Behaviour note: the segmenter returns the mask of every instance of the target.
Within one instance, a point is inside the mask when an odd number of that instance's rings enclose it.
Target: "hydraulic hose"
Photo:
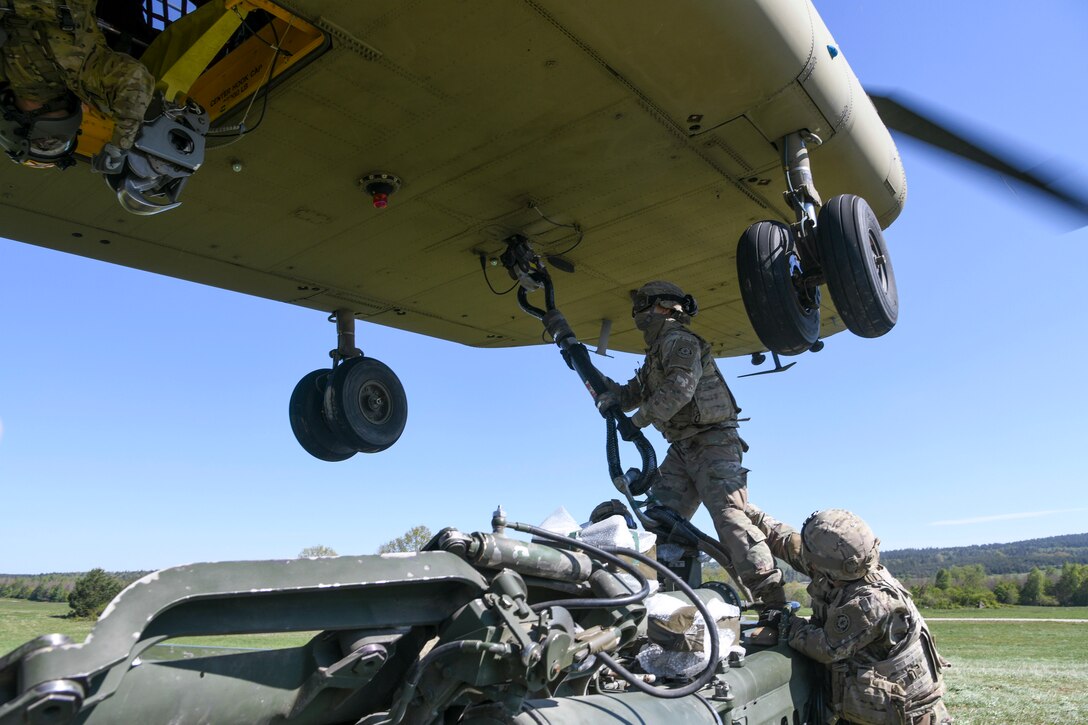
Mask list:
[[[600,598],[582,598],[555,600],[534,604],[531,608],[535,613],[553,606],[561,606],[567,609],[581,609],[605,607],[610,608],[624,606],[642,601],[650,594],[649,582],[637,567],[599,547],[527,524],[516,522],[508,522],[506,527],[555,542],[579,548],[622,569],[632,575],[641,587],[638,591],[627,596],[604,599]]]
[[[610,478],[614,482],[622,478],[631,494],[637,496],[647,492],[657,480],[659,476],[655,451],[643,433],[623,414],[607,410],[606,425],[606,453]],[[629,437],[624,435],[624,439],[633,442],[640,455],[642,463],[642,469],[630,469],[625,475],[620,460],[617,433],[624,424],[635,430]]]
[[[653,568],[671,579],[689,599],[703,617],[704,624],[710,630],[711,648],[707,665],[697,679],[680,688],[663,688],[650,685],[626,669],[605,652],[596,653],[598,658],[635,689],[652,696],[671,699],[685,697],[694,693],[705,687],[714,676],[716,670],[720,652],[720,644],[716,623],[705,604],[689,585],[669,569],[655,560],[632,550],[615,547],[606,547],[608,551],[619,552]]]
[[[727,571],[731,573],[735,571],[731,558],[728,553],[722,548],[719,542],[692,525],[692,529],[695,531],[701,545],[698,547],[710,556],[721,566]]]
[[[522,310],[534,317],[542,319],[547,312],[528,303],[527,293],[524,287],[519,287],[517,293],[518,303]]]
[[[606,412],[608,437],[607,449],[609,472],[613,481],[624,476],[619,460],[616,432],[626,441],[633,442],[642,460],[642,469],[631,469],[629,478],[625,479],[628,487],[634,495],[640,495],[648,490],[658,477],[656,455],[652,445],[638,427],[621,410],[613,409]],[[565,317],[557,309],[551,308],[541,317],[547,331],[553,338],[568,366],[577,373],[595,398],[608,390],[609,386],[604,377],[593,365],[585,345],[579,342]]]
[[[644,514],[639,514],[640,521],[650,530],[663,535],[666,541],[700,549],[713,558],[729,572],[733,572],[734,568],[731,557],[718,541],[706,534],[671,508],[657,504],[647,508]]]
[[[546,330],[551,336],[568,366],[578,374],[595,399],[610,388],[605,378],[592,364],[587,348],[578,341],[570,325],[556,306],[554,285],[546,266],[528,244],[528,240],[520,235],[514,235],[506,240],[508,247],[501,257],[502,262],[518,285],[517,296],[519,307],[528,314],[542,321]],[[643,432],[618,409],[607,411],[607,416],[625,441],[633,442],[642,459],[642,469],[631,469],[626,485],[636,495],[640,495],[650,488],[657,476],[656,454]],[[609,444],[609,471],[614,482],[623,475],[615,445]],[[544,309],[535,306],[528,301],[529,291],[544,290]],[[614,440],[615,430],[609,426],[609,439]]]
[[[513,650],[510,644],[493,643],[480,640],[459,640],[437,646],[417,661],[409,671],[395,707],[390,713],[387,719],[375,722],[371,725],[395,725],[401,721],[417,687],[424,671],[435,661],[450,654],[467,651],[472,652],[489,652],[496,655],[506,655],[511,654]]]
[[[715,673],[720,651],[717,627],[705,604],[688,584],[662,564],[634,550],[621,547],[597,547],[581,541],[558,535],[531,525],[512,522],[507,527],[547,539],[578,547],[593,555],[615,564],[636,575],[644,584],[647,580],[633,565],[619,558],[617,554],[629,557],[649,566],[676,584],[689,599],[703,617],[704,624],[710,629],[711,639],[710,659],[707,666],[696,680],[680,688],[662,688],[647,684],[625,668],[605,652],[597,652],[596,656],[618,675],[634,688],[651,696],[673,699],[687,696],[705,687]],[[534,611],[555,605],[567,608],[584,608],[571,603],[592,602],[594,607],[609,606],[608,600],[598,599],[577,600],[571,599],[537,604],[532,607]],[[648,582],[645,587],[648,594]]]

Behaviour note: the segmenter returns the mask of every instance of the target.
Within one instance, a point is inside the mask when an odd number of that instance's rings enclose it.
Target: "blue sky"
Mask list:
[[[367,553],[414,525],[484,530],[497,503],[517,519],[537,523],[562,504],[580,519],[613,492],[605,471],[603,423],[553,345],[488,352],[374,326],[359,325],[359,346],[397,371],[409,393],[409,423],[401,441],[387,452],[330,465],[310,458],[295,444],[286,417],[289,393],[301,375],[326,364],[335,333],[325,314],[0,240],[0,492],[3,502],[0,572],[153,569],[191,561],[291,557],[308,545],[324,544],[342,553]],[[1033,194],[900,138],[910,191],[904,214],[887,232],[900,290],[900,323],[877,341],[839,334],[784,375],[735,379],[753,369],[745,358],[719,361],[749,421],[744,426],[751,498],[779,518],[798,524],[814,509],[845,506],[864,516],[889,548],[977,544],[1088,531],[1084,433],[1088,391],[1081,365],[1087,354],[1083,265],[1088,239]],[[838,0],[816,4],[863,84],[902,92],[1019,148],[1027,160],[1064,160],[1085,174],[1088,164],[1077,157],[1087,119],[1088,7],[1078,2],[897,3]],[[639,363],[636,355],[596,361],[612,378],[625,379]]]

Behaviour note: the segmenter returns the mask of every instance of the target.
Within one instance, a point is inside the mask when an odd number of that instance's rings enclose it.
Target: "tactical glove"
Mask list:
[[[102,148],[99,154],[95,155],[92,160],[92,171],[105,174],[115,174],[119,173],[124,169],[127,153],[118,147],[111,143],[107,143]]]
[[[794,615],[790,618],[788,634],[788,639],[791,643],[797,635],[803,628],[808,627],[810,623],[808,618],[802,616]]]
[[[619,394],[611,390],[609,390],[596,396],[596,405],[602,416],[607,418],[612,410],[619,412]]]

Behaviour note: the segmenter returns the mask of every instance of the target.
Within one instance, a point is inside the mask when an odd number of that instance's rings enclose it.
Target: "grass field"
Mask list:
[[[1013,618],[1052,619],[1069,619],[1088,620],[1088,607],[1054,607],[1032,606],[1016,606],[987,609],[971,609],[967,608],[944,610],[922,610],[922,614],[928,619],[939,618],[979,618],[990,619]]]
[[[83,642],[95,622],[64,618],[70,608],[64,603],[33,602],[25,600],[0,599],[0,656],[14,648],[40,635],[56,633],[68,635],[76,643]],[[302,645],[312,638],[314,632],[301,632],[285,634],[266,634],[208,637],[188,637],[170,641],[174,643],[229,647],[270,649]]]
[[[954,665],[945,671],[947,693],[946,701],[958,725],[1045,725],[1088,723],[1088,608],[1012,607],[993,610],[933,610],[925,612],[942,655]],[[41,634],[56,632],[69,635],[75,642],[82,642],[94,623],[64,619],[68,605],[0,599],[0,655]],[[309,640],[312,632],[283,635],[251,635],[236,637],[186,638],[177,642],[224,646],[269,648],[299,645]],[[1024,618],[1033,622],[972,621],[968,618]],[[1040,621],[1053,618],[1083,620],[1079,623]]]
[[[925,611],[940,652],[953,666],[945,671],[946,701],[958,725],[1055,725],[1059,723],[1088,723],[1088,620],[1088,608],[1010,607],[992,610],[943,610]],[[1080,623],[1050,622],[954,621],[968,618],[1079,619]]]

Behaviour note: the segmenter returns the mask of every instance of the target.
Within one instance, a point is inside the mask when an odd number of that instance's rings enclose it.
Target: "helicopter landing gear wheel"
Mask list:
[[[817,246],[828,288],[835,306],[847,327],[854,334],[868,338],[878,337],[890,331],[897,321],[898,309],[897,287],[888,252],[878,220],[866,201],[858,195],[847,194],[834,197],[819,211],[817,227]]]
[[[320,369],[312,372],[303,377],[296,386],[291,396],[289,409],[291,428],[300,445],[311,455],[321,460],[332,462],[343,461],[353,456],[357,451],[345,444],[329,426],[324,414],[324,400],[327,381],[332,371],[328,369]]]
[[[818,339],[820,322],[819,288],[806,282],[800,260],[788,226],[777,221],[760,221],[750,226],[741,237],[737,250],[737,267],[742,296],[749,319],[760,341],[771,351],[786,355],[795,355],[809,350]]]
[[[330,426],[346,444],[361,452],[374,453],[382,451],[393,445],[402,434],[407,418],[407,399],[401,382],[389,367],[377,360],[365,357],[353,357],[343,362],[332,371],[324,397],[324,412]]]

